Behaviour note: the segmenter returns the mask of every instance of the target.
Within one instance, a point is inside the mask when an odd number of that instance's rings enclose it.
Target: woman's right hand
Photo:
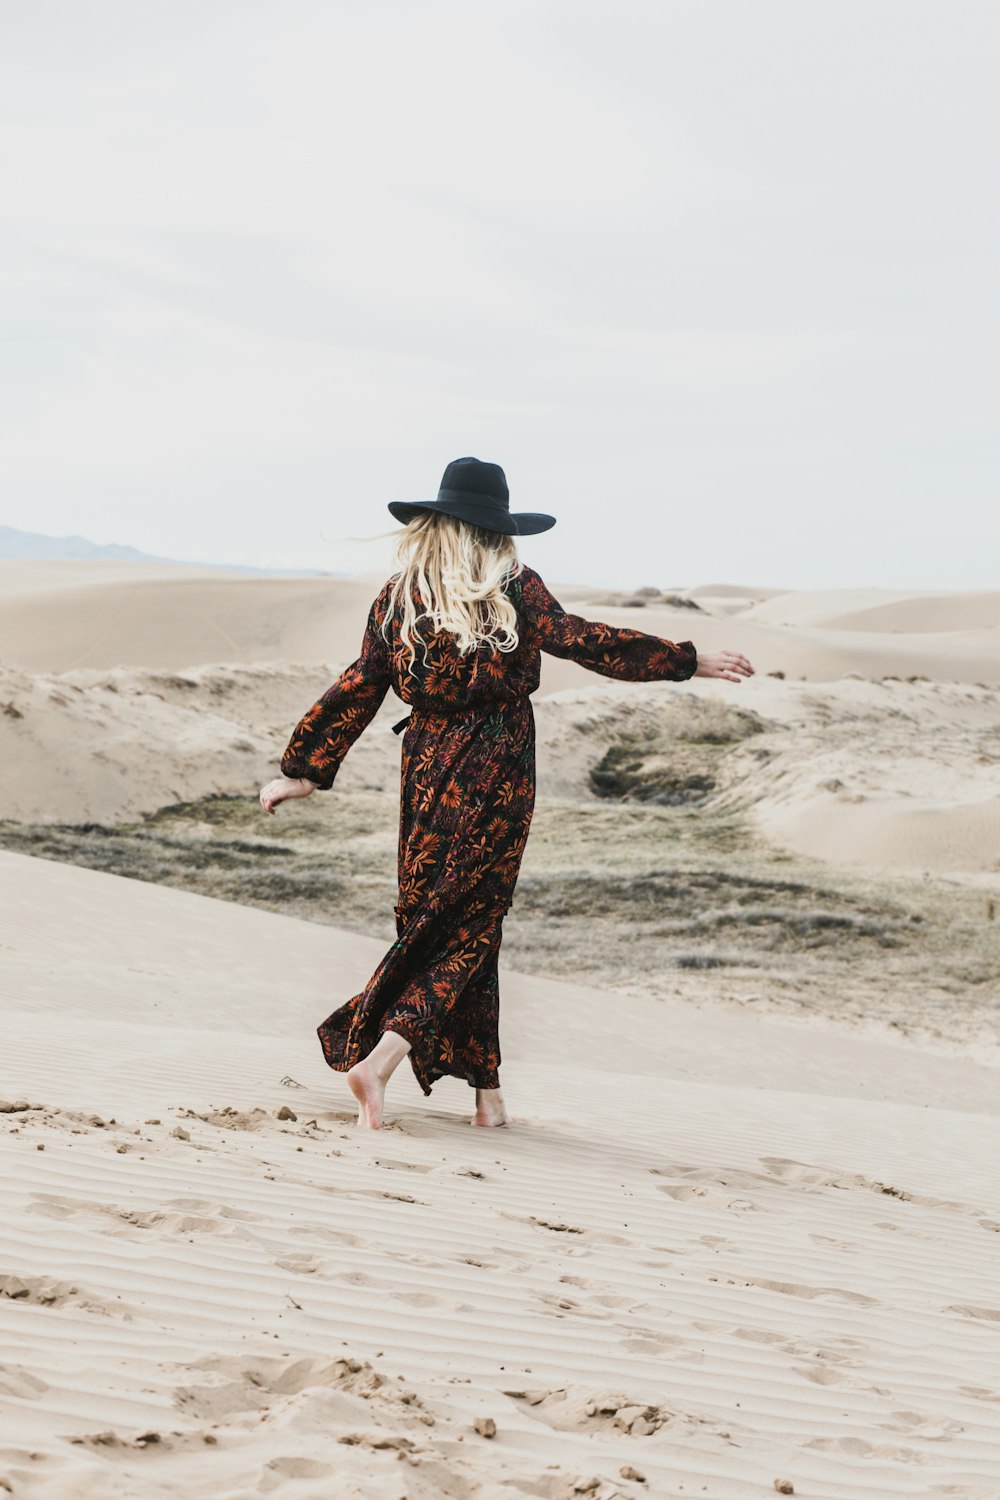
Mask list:
[[[268,813],[273,815],[276,807],[283,801],[307,796],[316,790],[316,784],[303,778],[294,779],[281,776],[262,787],[259,797],[262,808]]]
[[[755,670],[747,658],[739,653],[728,651],[710,653],[698,653],[696,669],[694,675],[737,682],[743,677],[754,675]]]

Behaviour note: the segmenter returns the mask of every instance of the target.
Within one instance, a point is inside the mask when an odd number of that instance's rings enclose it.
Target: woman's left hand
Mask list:
[[[260,803],[265,812],[273,815],[276,807],[285,800],[308,796],[316,790],[316,784],[303,779],[293,779],[282,776],[267,784],[259,794]]]
[[[754,675],[755,670],[746,656],[729,650],[711,653],[698,654],[694,676],[717,678],[738,683],[744,677]]]

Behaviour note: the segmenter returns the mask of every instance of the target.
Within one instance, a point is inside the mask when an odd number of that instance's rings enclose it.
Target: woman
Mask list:
[[[283,801],[331,788],[344,755],[376,713],[390,686],[411,707],[402,744],[396,940],[363,991],[331,1014],[317,1029],[326,1060],[334,1070],[345,1071],[365,1128],[381,1127],[386,1081],[405,1055],[425,1095],[443,1074],[464,1078],[476,1091],[475,1125],[490,1127],[509,1123],[500,1088],[498,959],[504,915],[510,907],[533,812],[535,792],[535,729],[530,695],[539,685],[540,651],[564,657],[607,677],[636,681],[685,680],[695,675],[737,682],[754,671],[745,657],[729,651],[699,656],[690,640],[677,644],[635,630],[596,623],[565,612],[535,571],[519,562],[513,537],[548,530],[556,518],[540,513],[511,513],[503,469],[470,457],[449,464],[435,502],[390,502],[389,511],[406,525],[397,551],[401,570],[386,582],[370,610],[360,655],[297,724],[281,761],[281,776],[262,789],[259,800],[269,814]]]

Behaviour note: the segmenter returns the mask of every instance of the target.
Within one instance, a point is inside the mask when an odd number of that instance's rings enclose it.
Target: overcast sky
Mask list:
[[[346,570],[380,567],[391,543],[352,541],[393,528],[387,500],[433,498],[446,462],[468,453],[504,466],[514,509],[550,510],[558,526],[520,544],[521,555],[551,579],[673,586],[725,580],[776,586],[996,587],[1000,538],[999,9],[994,0],[601,0],[34,0],[0,5],[0,204],[3,523],[190,559]]]

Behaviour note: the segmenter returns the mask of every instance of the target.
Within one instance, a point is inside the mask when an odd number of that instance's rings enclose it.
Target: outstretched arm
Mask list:
[[[697,652],[691,640],[677,643],[635,630],[592,621],[565,611],[535,571],[526,567],[522,574],[522,595],[525,611],[537,633],[541,649],[550,654],[569,659],[588,669],[609,677],[630,681],[686,680],[695,674],[698,666]]]
[[[279,766],[284,778],[325,790],[331,788],[346,753],[374,716],[384,699],[391,682],[389,648],[381,632],[388,592],[387,584],[371,607],[359,656],[305,714],[294,729]]]

